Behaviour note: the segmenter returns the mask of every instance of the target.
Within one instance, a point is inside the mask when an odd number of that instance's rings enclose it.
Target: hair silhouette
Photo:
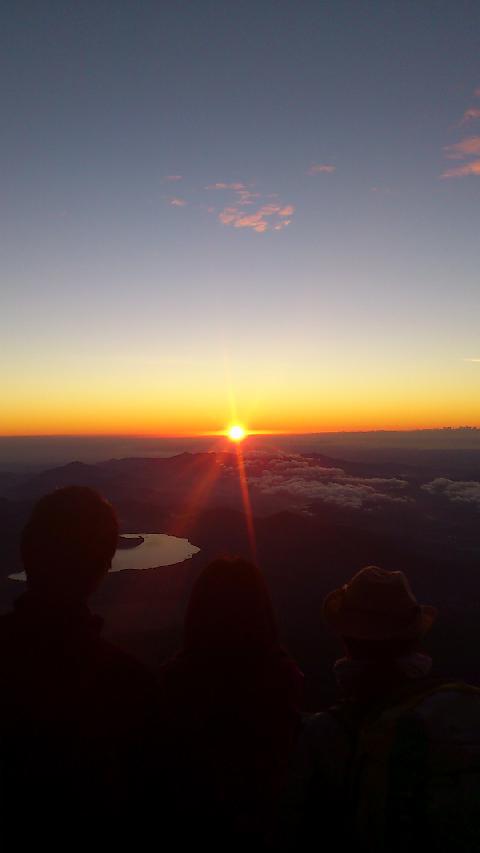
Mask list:
[[[264,656],[272,653],[279,645],[275,616],[265,581],[259,569],[251,563],[239,558],[230,559],[220,558],[209,564],[196,581],[190,599],[186,616],[182,651],[188,655],[207,657],[212,661],[250,659],[253,655]]]
[[[86,487],[73,486],[60,489],[41,498],[35,506],[22,534],[21,553],[29,587],[35,593],[51,599],[70,600],[83,600],[93,591],[109,567],[117,545],[118,525],[115,513],[111,505],[94,490]]]

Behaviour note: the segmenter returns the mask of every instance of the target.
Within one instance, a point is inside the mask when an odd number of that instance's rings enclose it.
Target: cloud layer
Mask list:
[[[476,481],[455,481],[445,478],[437,478],[426,484],[422,485],[422,489],[432,494],[439,495],[455,503],[466,503],[475,506],[480,512],[480,482]]]
[[[304,507],[313,501],[321,501],[327,504],[354,510],[369,509],[385,504],[408,503],[410,499],[401,493],[408,487],[408,482],[397,478],[357,477],[346,474],[344,469],[325,467],[316,463],[314,459],[291,455],[280,455],[275,459],[270,458],[264,467],[258,465],[258,460],[247,460],[247,467],[249,471],[249,485],[265,495],[287,495],[297,507]]]

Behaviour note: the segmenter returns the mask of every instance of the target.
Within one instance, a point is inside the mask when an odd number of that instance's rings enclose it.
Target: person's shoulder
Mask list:
[[[289,787],[289,796],[305,798],[307,790],[322,791],[321,797],[326,796],[326,792],[337,792],[341,789],[351,753],[351,746],[345,730],[333,713],[324,711],[311,714],[303,714],[300,734],[290,762]]]
[[[25,644],[27,640],[19,622],[17,611],[11,611],[0,615],[0,657],[2,660],[5,656],[11,662],[12,657],[18,655]]]
[[[144,679],[150,681],[154,681],[154,675],[145,665],[130,653],[119,646],[110,640],[99,636],[98,641],[99,657],[105,666],[117,671],[126,673],[132,676]]]
[[[428,732],[430,738],[438,739],[451,738],[454,733],[459,737],[462,732],[467,733],[470,738],[480,741],[480,688],[460,682],[451,682],[440,685],[422,698],[414,710],[414,716],[421,720]]]
[[[334,768],[340,768],[345,765],[351,750],[350,738],[341,721],[332,709],[311,714],[302,714],[302,727],[300,737],[300,749],[309,753],[312,759],[316,764],[325,766],[330,765]]]
[[[303,694],[304,675],[293,658],[288,655],[282,648],[275,650],[264,662],[264,670],[262,673],[262,681],[269,692],[274,690],[288,697],[291,702],[298,707],[300,707]]]
[[[306,742],[308,742],[312,748],[321,750],[326,747],[330,748],[334,744],[343,744],[346,739],[346,731],[334,709],[328,710],[315,713],[302,715],[302,736]]]
[[[153,696],[157,691],[157,681],[153,673],[142,663],[129,653],[105,638],[99,637],[96,644],[96,671],[98,684],[103,690],[122,695],[127,703],[137,703],[145,697]]]
[[[6,613],[0,614],[0,636],[10,633],[15,627],[15,613],[12,611]]]

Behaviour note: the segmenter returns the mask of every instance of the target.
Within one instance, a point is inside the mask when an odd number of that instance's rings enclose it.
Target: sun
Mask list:
[[[228,428],[227,434],[230,439],[235,442],[240,442],[246,437],[247,433],[244,427],[238,424],[235,424]]]

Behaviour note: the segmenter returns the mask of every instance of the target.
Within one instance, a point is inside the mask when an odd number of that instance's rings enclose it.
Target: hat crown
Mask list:
[[[341,636],[361,639],[378,640],[393,638],[418,638],[430,629],[437,615],[437,609],[429,605],[419,605],[403,572],[399,571],[387,571],[376,566],[368,566],[361,570],[344,586],[333,591],[326,597],[323,607],[324,617],[332,629]]]
[[[348,609],[359,609],[374,612],[384,612],[399,613],[411,610],[418,607],[418,603],[412,591],[409,583],[404,573],[400,571],[388,571],[376,566],[368,566],[359,571],[344,588],[344,606]]]

